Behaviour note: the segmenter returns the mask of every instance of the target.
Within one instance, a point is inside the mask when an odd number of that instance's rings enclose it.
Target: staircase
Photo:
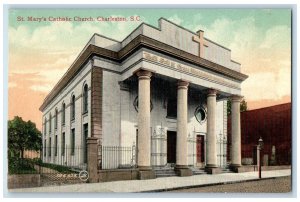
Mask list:
[[[156,168],[154,169],[156,178],[165,177],[170,177],[177,176],[174,170],[174,168],[170,167],[165,167],[161,168]]]
[[[222,168],[222,173],[235,173],[232,171],[228,168]]]
[[[194,175],[198,175],[207,174],[204,169],[205,168],[201,168],[191,167],[190,169],[192,170],[193,174]]]
[[[165,177],[170,177],[177,176],[175,172],[173,167],[162,167],[158,168],[154,168],[156,178]],[[201,168],[192,167],[188,168],[191,169],[194,176],[195,175],[203,175],[207,174],[204,168]],[[228,168],[222,168],[222,173],[234,173]]]

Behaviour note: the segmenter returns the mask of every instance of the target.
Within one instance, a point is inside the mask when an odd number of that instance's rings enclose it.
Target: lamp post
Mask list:
[[[259,177],[261,180],[261,163],[262,165],[261,156],[261,152],[263,148],[264,144],[262,137],[260,137],[258,141],[258,153],[259,151],[258,157],[259,157],[258,161],[259,167],[258,165],[259,173]]]

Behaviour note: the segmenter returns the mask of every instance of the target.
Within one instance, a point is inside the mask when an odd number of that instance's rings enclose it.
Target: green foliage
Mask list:
[[[17,157],[9,157],[8,160],[8,170],[9,174],[33,174],[38,172],[34,169],[34,164],[32,160],[30,159],[21,158]]]
[[[24,150],[33,150],[37,151],[41,149],[42,145],[42,137],[41,133],[36,127],[35,123],[31,122],[30,120],[26,122],[21,119],[23,118],[16,116],[15,116],[13,120],[9,120],[8,123],[8,146],[9,152],[7,153],[11,156],[19,156],[23,157]]]
[[[243,99],[240,104],[240,112],[242,112],[247,111],[247,101],[246,103],[245,99]],[[232,100],[228,99],[227,104],[227,114],[230,115],[231,113],[231,101]]]

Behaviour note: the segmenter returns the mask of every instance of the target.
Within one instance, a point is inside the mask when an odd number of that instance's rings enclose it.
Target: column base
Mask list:
[[[192,170],[191,169],[190,170],[188,166],[184,165],[176,165],[174,170],[177,175],[181,177],[188,176],[192,176],[193,174]]]
[[[205,168],[217,168],[219,167],[215,164],[207,164],[206,163]]]
[[[238,173],[242,171],[242,165],[240,164],[230,164],[229,167],[230,170],[236,173]]]
[[[218,167],[215,165],[207,165],[205,168],[205,172],[207,172],[207,174],[221,174],[222,173],[222,169]]]
[[[138,170],[141,171],[147,171],[152,170],[152,167],[150,166],[138,166]]]
[[[148,166],[139,166],[138,169],[139,170],[138,173],[138,179],[142,180],[151,179],[155,179],[155,173],[153,169],[152,171],[152,167]]]

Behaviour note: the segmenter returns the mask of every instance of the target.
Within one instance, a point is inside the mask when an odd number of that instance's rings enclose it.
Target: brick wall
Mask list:
[[[259,109],[247,111],[241,113],[241,130],[242,152],[242,159],[253,158],[254,154],[255,147],[258,143],[259,138],[262,137],[264,143],[264,147],[263,154],[268,155],[269,163],[271,158],[272,152],[272,146],[275,146],[276,150],[276,165],[287,165],[291,164],[291,154],[292,150],[291,145],[291,103],[286,103],[288,104],[283,104]],[[231,144],[231,119],[232,118],[228,117],[228,137],[229,149]],[[228,156],[230,161],[230,153]],[[254,157],[254,164],[256,160]],[[230,152],[230,148],[228,152]]]

